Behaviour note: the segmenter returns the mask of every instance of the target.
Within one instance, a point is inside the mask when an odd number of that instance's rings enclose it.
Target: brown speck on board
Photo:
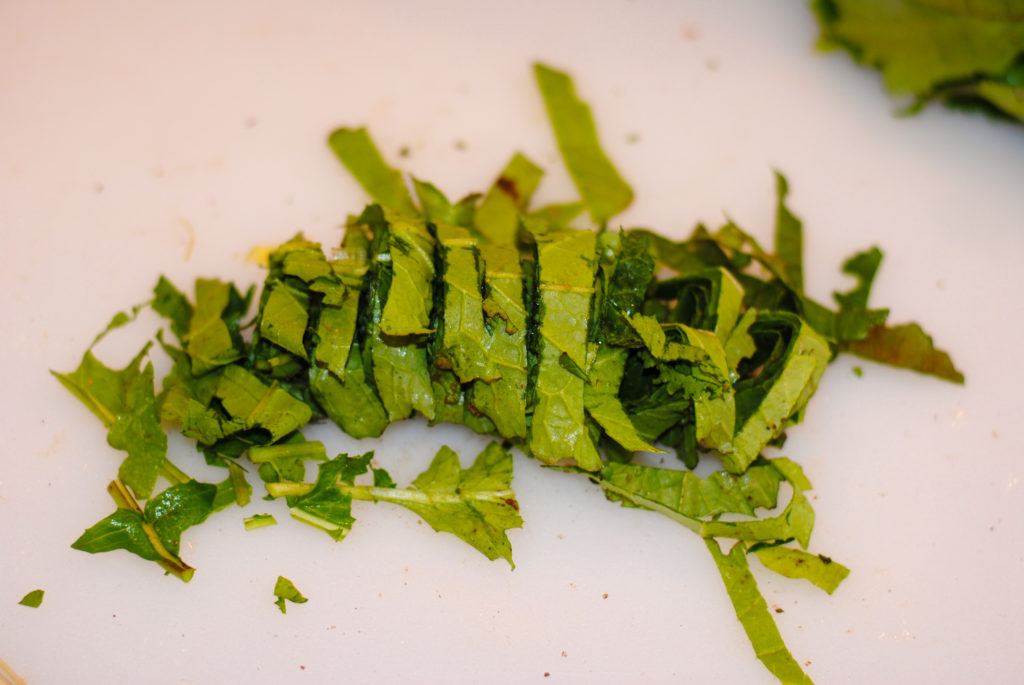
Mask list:
[[[457,139],[453,144],[455,149],[459,151],[463,151],[467,149],[468,145],[465,141],[461,139]]]
[[[543,674],[545,678],[550,677],[550,672],[544,672],[544,674]]]
[[[411,152],[410,148],[407,146],[402,146],[399,150],[398,155],[403,158],[406,158],[410,156]]]
[[[681,29],[681,36],[686,40],[691,41],[695,41],[699,39],[701,35],[699,27],[693,24],[689,24]]]
[[[603,593],[602,598],[603,599],[607,599],[609,597],[608,593]]]

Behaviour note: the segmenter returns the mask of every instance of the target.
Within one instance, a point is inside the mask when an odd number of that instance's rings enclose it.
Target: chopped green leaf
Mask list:
[[[810,554],[804,551],[787,547],[770,545],[751,550],[764,566],[786,577],[793,578],[806,579],[831,594],[849,574],[849,569],[828,557]]]
[[[587,413],[605,432],[608,436],[627,451],[664,452],[643,439],[629,418],[618,396],[619,389],[625,369],[627,351],[623,348],[608,347],[599,348],[589,374],[589,381],[584,388],[584,405]]]
[[[351,458],[346,455],[340,455],[336,458],[320,464],[316,482],[311,490],[302,494],[289,502],[290,513],[296,519],[323,530],[335,540],[340,541],[348,534],[356,520],[351,513],[352,495],[338,487],[345,484],[352,485],[356,476],[366,472],[374,453],[369,452],[359,457]],[[282,490],[268,485],[268,490],[272,495]]]
[[[390,221],[388,253],[392,277],[379,324],[382,335],[395,337],[427,334],[433,331],[431,324],[431,310],[433,303],[434,257],[434,240],[422,223],[402,220]]]
[[[391,301],[394,270],[391,252],[390,225],[380,207],[370,206],[359,219],[373,232],[373,242],[366,297],[367,305],[361,313],[363,367],[391,421],[407,418],[415,408],[431,420],[436,412],[427,356],[427,341],[425,336],[382,336],[382,320],[387,301]],[[431,292],[409,292],[410,302],[395,296],[392,312],[397,319],[404,308],[417,313],[404,317],[405,325],[412,321],[414,327],[422,323],[425,315],[430,326],[429,315],[432,304],[432,285],[426,277],[433,273],[432,258],[429,265],[420,260],[426,260],[424,238],[420,235],[416,238],[418,258],[408,254],[407,264],[417,264],[420,280],[415,281],[409,270],[404,281],[408,288],[430,287]],[[411,236],[419,232],[413,229]]]
[[[568,75],[540,64],[534,64],[534,73],[543,97],[562,157],[596,225],[603,226],[608,219],[622,211],[632,202],[633,192],[616,170],[600,146],[590,108],[577,97],[572,80]]]
[[[275,584],[273,593],[277,598],[274,603],[284,615],[286,612],[286,601],[298,604],[306,603],[308,600],[295,586],[292,581],[283,576],[279,576]]]
[[[588,335],[594,290],[595,256],[595,234],[586,230],[543,237],[537,246],[539,317],[536,372],[534,384],[535,402],[528,440],[530,452],[544,463],[575,464],[588,471],[601,468],[601,460],[585,423],[584,406],[585,380],[566,368],[563,356],[578,370],[588,368]]]
[[[197,376],[224,365],[229,364],[243,356],[241,340],[238,333],[238,320],[248,307],[248,298],[242,298],[231,284],[212,279],[197,279],[195,287],[196,301],[185,340],[185,348],[191,358],[192,372]]]
[[[439,223],[436,227],[441,257],[443,307],[440,313],[441,322],[432,362],[437,366],[451,369],[462,383],[466,383],[478,379],[489,381],[497,379],[500,373],[488,354],[488,332],[484,323],[483,290],[478,243],[465,228]]]
[[[648,288],[654,277],[655,264],[649,248],[649,240],[638,234],[604,232],[599,247],[601,264],[599,276],[600,292],[597,340],[607,345],[626,345],[634,342],[635,334],[628,320],[634,315],[642,312]]]
[[[509,245],[483,245],[480,250],[485,270],[485,281],[488,293],[484,306],[488,327],[486,342],[487,353],[500,375],[496,380],[476,380],[470,386],[468,400],[473,408],[492,420],[499,434],[506,438],[525,438],[527,433],[527,412],[528,354],[527,349],[528,315],[524,298],[524,277],[517,250]]]
[[[309,315],[308,309],[309,305],[307,296],[291,288],[283,282],[277,281],[271,286],[268,297],[262,305],[260,316],[260,332],[263,337],[305,360],[307,357],[304,341]]]
[[[193,313],[193,307],[185,295],[181,292],[169,281],[161,275],[154,289],[153,310],[171,321],[171,330],[182,343],[190,328],[190,323]]]
[[[387,472],[375,468],[373,486],[354,484],[355,477],[367,471],[373,452],[353,459],[344,454],[321,465],[316,484],[268,484],[268,491],[275,496],[289,496],[292,516],[323,530],[339,541],[347,535],[355,521],[351,513],[352,499],[398,504],[415,512],[437,531],[452,533],[491,559],[504,558],[512,567],[511,546],[505,531],[522,525],[518,504],[511,488],[513,464],[511,454],[496,443],[490,443],[468,469],[462,469],[457,454],[449,448],[441,447],[428,468],[415,479],[409,488],[397,489]]]
[[[180,559],[178,552],[181,536],[184,530],[205,520],[212,511],[217,486],[193,481],[174,485],[148,501],[144,510],[119,480],[112,482],[108,490],[119,507],[115,512],[85,531],[72,545],[73,549],[94,553],[124,549],[145,559],[159,563],[165,570],[187,582],[195,571]]]
[[[239,366],[232,365],[225,368],[217,387],[216,395],[230,416],[241,421],[246,428],[260,428],[269,432],[272,440],[277,440],[306,424],[313,415],[309,406],[275,384],[268,386],[253,374]]]
[[[789,192],[787,179],[780,173],[776,171],[777,195],[777,212],[775,236],[775,253],[780,261],[787,280],[797,291],[803,291],[803,235],[802,222],[790,212],[784,201]]]
[[[383,206],[403,214],[415,215],[417,211],[400,173],[387,165],[365,128],[354,129],[340,128],[331,133],[328,141],[330,146],[341,161],[372,198]]]
[[[728,554],[723,554],[715,539],[705,539],[706,545],[716,564],[737,616],[745,631],[757,657],[773,675],[783,683],[811,683],[810,679],[802,670],[799,664],[787,649],[747,563],[744,545],[740,542],[734,544]]]
[[[732,472],[740,473],[755,459],[769,442],[782,434],[789,420],[799,415],[816,389],[823,372],[831,357],[828,345],[811,327],[793,315],[781,312],[770,314],[760,314],[749,330],[762,352],[751,365],[757,364],[758,373],[741,380],[735,385],[736,399],[736,431],[732,444],[732,451],[722,455],[724,465]]]
[[[273,515],[266,513],[261,514],[256,514],[243,519],[245,530],[253,530],[278,524]]]
[[[44,590],[40,589],[36,589],[26,594],[17,604],[33,608],[38,608],[42,603],[44,596]]]
[[[779,486],[784,477],[779,470],[769,465],[753,465],[741,476],[718,470],[705,478],[696,477],[692,472],[632,464],[608,463],[602,470],[598,482],[610,498],[659,512],[674,518],[681,516],[690,519],[706,518],[731,513],[754,516],[756,507],[771,508],[776,506]],[[682,522],[689,527],[691,522]]]
[[[503,558],[513,567],[511,545],[506,534],[507,529],[521,527],[522,521],[511,485],[513,465],[511,454],[496,443],[490,443],[478,456],[470,468],[462,470],[457,453],[446,447],[441,447],[428,468],[414,480],[410,489],[402,491],[373,489],[371,493],[373,501],[388,501],[402,506],[418,514],[435,530],[452,533],[478,550],[491,560]]]
[[[520,214],[524,212],[543,174],[542,170],[522,154],[516,153],[484,197],[476,211],[474,219],[474,227],[489,243],[511,245],[515,243],[520,221]]]
[[[841,349],[863,358],[895,366],[909,369],[958,383],[964,383],[964,375],[956,369],[947,353],[935,347],[932,338],[925,333],[917,323],[911,323],[891,327],[883,326],[872,329],[864,340],[846,342]]]
[[[1011,2],[951,2],[947,0],[890,0],[870,2],[855,2],[851,0],[816,0],[812,4],[821,24],[821,48],[844,48],[857,62],[880,69],[886,86],[893,94],[914,96],[919,104],[934,100],[999,114],[1004,117],[1024,121],[1024,92],[1014,74],[1024,58],[1024,27],[1019,4]]]
[[[119,478],[132,488],[137,497],[146,498],[150,496],[166,457],[167,438],[161,426],[154,393],[153,366],[149,362],[141,369],[142,358],[148,351],[148,344],[123,370],[117,371],[108,368],[87,350],[77,370],[67,375],[53,372],[60,382],[75,395],[109,427],[108,442],[112,447],[128,452],[118,469]]]

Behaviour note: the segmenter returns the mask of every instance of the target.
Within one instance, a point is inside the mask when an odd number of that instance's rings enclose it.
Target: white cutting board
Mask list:
[[[515,571],[389,505],[356,506],[357,526],[342,544],[289,518],[280,503],[256,499],[243,511],[229,509],[186,535],[182,555],[199,570],[187,585],[124,553],[91,556],[68,548],[81,531],[113,510],[105,489],[119,461],[97,420],[47,373],[69,370],[113,313],[145,300],[160,272],[186,289],[197,275],[230,278],[247,287],[262,276],[244,257],[253,246],[279,243],[299,231],[328,245],[366,198],[325,147],[334,126],[366,124],[391,162],[457,196],[486,187],[516,149],[548,169],[537,202],[573,199],[529,71],[535,59],[569,71],[594,112],[607,151],[636,190],[636,202],[621,221],[682,237],[699,221],[717,225],[727,214],[769,245],[774,215],[773,168],[789,175],[792,210],[805,221],[808,289],[819,300],[851,283],[837,271],[847,255],[877,243],[886,253],[872,305],[892,307],[891,322],[920,321],[967,374],[964,387],[848,359],[837,360],[782,452],[801,463],[811,481],[818,520],[811,547],[848,565],[853,573],[833,596],[752,566],[792,652],[817,682],[1014,683],[1024,669],[1024,545],[1020,409],[1024,228],[1024,129],[932,108],[915,118],[896,118],[877,74],[813,49],[817,29],[805,3],[727,2],[114,2],[0,3],[0,657],[30,683],[454,683],[773,682],[753,655],[702,542],[672,521],[610,503],[586,480],[548,471],[517,454],[515,483],[526,526],[512,533]],[[373,450],[400,484],[408,483],[446,442],[468,463],[485,441],[464,431],[407,422],[362,445],[325,426],[309,432],[335,452]],[[108,364],[122,366],[159,323],[149,313],[97,349]],[[278,574],[290,577],[311,600],[281,615],[271,600]],[[217,478],[181,440],[172,440],[172,459],[198,477]],[[281,525],[245,533],[242,517],[273,512]],[[15,603],[37,586],[47,591],[41,609]]]

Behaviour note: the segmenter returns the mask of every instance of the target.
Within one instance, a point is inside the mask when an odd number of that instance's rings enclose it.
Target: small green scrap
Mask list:
[[[282,614],[287,614],[286,601],[298,604],[306,603],[308,600],[295,586],[292,581],[283,576],[279,576],[274,587],[274,594],[277,598],[274,603],[280,610]]]
[[[40,589],[36,589],[26,594],[17,604],[33,608],[38,608],[42,603],[44,596],[44,590]]]

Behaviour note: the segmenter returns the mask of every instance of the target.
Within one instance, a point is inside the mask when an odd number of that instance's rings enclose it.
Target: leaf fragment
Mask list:
[[[727,554],[723,554],[717,541],[705,538],[705,543],[715,562],[737,616],[747,635],[757,657],[773,675],[786,684],[810,684],[811,680],[803,671],[786,646],[747,563],[745,549],[742,542],[735,543]]]
[[[287,614],[286,601],[297,604],[301,604],[309,601],[296,587],[291,580],[283,576],[278,576],[273,592],[277,598],[274,603],[280,610],[282,614]]]
[[[53,373],[62,384],[85,404],[109,428],[107,439],[111,447],[128,452],[118,470],[119,478],[132,488],[137,497],[148,498],[152,492],[166,457],[167,437],[161,425],[155,397],[152,362],[148,362],[142,368],[142,360],[148,350],[148,344],[123,370],[113,370],[103,364],[90,351],[86,352],[78,368],[69,374]]]
[[[935,347],[932,339],[916,322],[894,326],[880,326],[872,329],[864,340],[846,342],[841,349],[863,358],[931,375],[960,384],[964,383],[964,374],[956,369],[947,353]]]
[[[340,160],[375,202],[403,214],[414,215],[417,211],[400,173],[387,164],[365,128],[339,128],[331,133],[328,140],[329,145]]]
[[[633,193],[606,155],[599,142],[595,124],[589,107],[577,97],[573,82],[567,74],[541,64],[534,64],[534,74],[543,97],[559,149],[571,176],[595,224],[602,227],[608,219],[622,211],[632,202]]]
[[[825,556],[811,554],[802,550],[782,546],[770,545],[751,550],[763,565],[781,575],[791,578],[805,579],[831,594],[849,574],[849,569],[841,564]]]
[[[33,608],[37,608],[41,606],[44,596],[45,591],[41,589],[36,589],[26,594],[17,604]]]

